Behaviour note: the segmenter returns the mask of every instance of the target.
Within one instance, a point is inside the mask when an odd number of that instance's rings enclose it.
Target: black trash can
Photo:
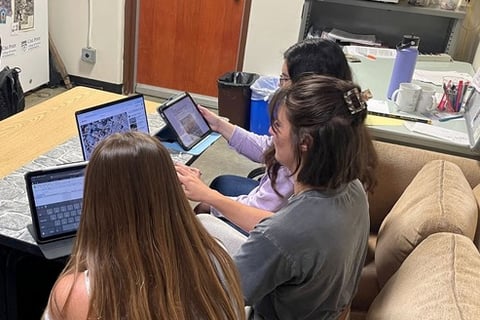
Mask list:
[[[217,82],[218,86],[218,111],[219,115],[229,118],[230,122],[246,129],[249,130],[250,118],[251,86],[259,76],[259,74],[242,72],[229,72],[219,77]]]

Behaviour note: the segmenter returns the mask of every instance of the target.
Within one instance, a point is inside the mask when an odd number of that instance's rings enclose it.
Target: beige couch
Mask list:
[[[479,244],[480,232],[477,223],[480,198],[480,161],[409,147],[375,141],[375,146],[379,155],[378,184],[370,198],[371,234],[369,243],[370,250],[362,275],[358,291],[352,304],[350,319],[480,319],[480,261]]]

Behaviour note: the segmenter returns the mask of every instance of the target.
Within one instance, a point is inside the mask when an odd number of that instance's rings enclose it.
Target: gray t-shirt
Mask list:
[[[275,319],[336,319],[344,308],[349,304],[356,290],[361,271],[365,261],[369,228],[368,199],[360,182],[355,180],[336,190],[327,192],[308,191],[292,197],[287,206],[257,225],[234,258],[239,270],[246,304],[253,306],[256,318]]]

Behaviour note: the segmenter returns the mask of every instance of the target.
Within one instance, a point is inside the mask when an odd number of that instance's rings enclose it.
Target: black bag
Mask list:
[[[0,73],[0,121],[14,114],[24,110],[25,106],[25,97],[19,78],[20,68],[16,67],[11,69],[7,65]]]

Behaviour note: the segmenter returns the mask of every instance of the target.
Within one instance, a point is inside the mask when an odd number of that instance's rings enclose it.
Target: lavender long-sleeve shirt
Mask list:
[[[272,183],[267,174],[263,175],[258,186],[252,190],[249,194],[231,198],[243,204],[273,212],[275,212],[286,205],[289,197],[293,194],[293,180],[288,169],[282,166],[279,170],[276,182],[276,189],[283,197],[276,194],[272,187]],[[269,136],[256,134],[236,126],[229,141],[229,146],[252,161],[260,163],[263,161],[263,153],[272,143],[272,138]],[[210,212],[215,215],[221,215],[221,213],[212,207]]]

